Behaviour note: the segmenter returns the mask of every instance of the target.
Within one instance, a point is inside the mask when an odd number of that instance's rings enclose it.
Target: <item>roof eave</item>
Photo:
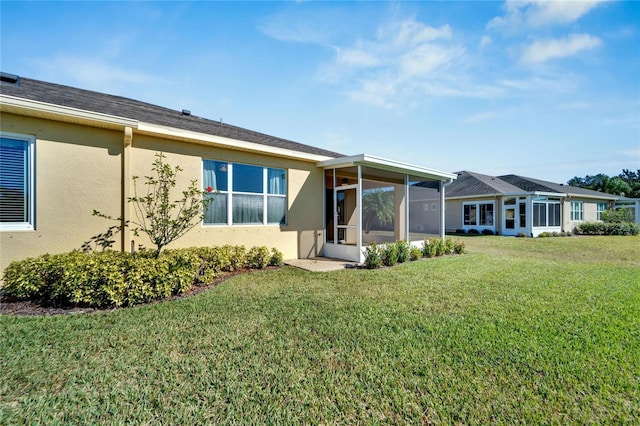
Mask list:
[[[126,127],[137,128],[139,122],[133,119],[85,110],[12,96],[0,94],[0,111],[9,113],[77,124],[82,124],[97,127],[112,129],[119,129]]]
[[[318,167],[326,168],[340,168],[360,165],[414,176],[419,177],[437,180],[452,181],[458,178],[456,174],[423,167],[411,164],[366,154],[359,154],[359,155],[339,157],[318,162]]]
[[[0,111],[8,113],[89,126],[116,130],[120,130],[126,127],[130,127],[134,130],[134,134],[143,134],[178,140],[186,142],[210,146],[214,146],[287,158],[311,162],[325,161],[333,157],[308,153],[277,147],[239,140],[166,126],[143,122],[134,119],[101,113],[17,97],[0,94]]]

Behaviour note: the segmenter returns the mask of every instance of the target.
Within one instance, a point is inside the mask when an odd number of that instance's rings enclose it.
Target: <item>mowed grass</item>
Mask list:
[[[531,239],[482,237],[454,237],[467,243],[467,254],[414,262],[383,270],[347,270],[331,273],[309,273],[289,267],[237,276],[194,298],[108,312],[50,317],[0,317],[0,424],[127,423],[142,424],[299,424],[489,424],[638,424],[640,420],[640,237],[586,237]]]

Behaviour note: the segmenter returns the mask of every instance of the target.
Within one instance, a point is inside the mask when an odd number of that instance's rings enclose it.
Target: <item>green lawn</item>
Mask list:
[[[467,255],[422,260],[383,270],[347,270],[331,273],[310,273],[288,267],[238,276],[194,298],[99,313],[43,317],[0,317],[0,424],[132,423],[137,424],[300,423],[529,424],[638,424],[640,420],[640,237],[585,237],[530,239],[479,236],[454,238],[467,244]]]

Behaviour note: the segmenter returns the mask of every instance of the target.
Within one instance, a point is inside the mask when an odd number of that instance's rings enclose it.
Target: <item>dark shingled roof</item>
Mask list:
[[[467,171],[457,172],[458,177],[453,183],[448,186],[445,193],[447,198],[498,195],[520,193],[541,192],[565,194],[590,197],[599,197],[614,200],[620,197],[613,195],[568,185],[558,184],[546,181],[511,174],[495,177]]]
[[[538,192],[565,193],[572,195],[591,197],[605,197],[613,200],[618,198],[618,196],[588,189],[562,184],[557,184],[552,182],[544,181],[539,179],[531,178],[511,174],[497,177],[500,179],[516,186],[527,192],[531,192],[538,191]]]
[[[519,188],[514,186],[495,177],[467,171],[457,172],[458,176],[455,181],[446,187],[445,193],[447,197],[482,196],[495,195],[499,195],[505,193],[521,192]]]
[[[183,115],[182,112],[123,97],[20,77],[17,84],[13,84],[2,79],[0,86],[0,94],[16,97],[116,116],[153,124],[167,126],[175,128],[265,145],[299,152],[334,158],[344,156],[338,153],[280,138],[235,126],[191,115]]]

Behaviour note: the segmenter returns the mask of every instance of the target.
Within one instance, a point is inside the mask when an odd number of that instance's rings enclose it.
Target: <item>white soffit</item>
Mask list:
[[[410,175],[418,177],[440,180],[453,180],[457,178],[456,174],[423,167],[411,164],[383,158],[374,156],[367,154],[361,154],[353,156],[340,157],[319,162],[318,166],[326,169],[333,168],[341,168],[354,166],[358,165]]]

